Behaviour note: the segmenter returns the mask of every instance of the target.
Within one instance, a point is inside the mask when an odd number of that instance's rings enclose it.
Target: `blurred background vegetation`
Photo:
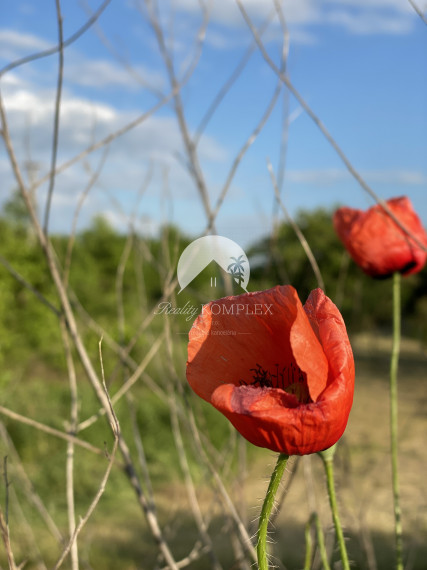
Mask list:
[[[184,380],[187,336],[192,320],[186,315],[154,315],[167,284],[174,279],[179,256],[194,237],[185,235],[176,227],[165,226],[156,238],[116,232],[103,217],[96,217],[89,228],[73,236],[57,235],[51,238],[79,322],[82,337],[94,362],[99,362],[98,343],[104,333],[103,356],[108,389],[112,397],[132,372],[111,347],[126,347],[148,317],[150,323],[137,338],[130,355],[139,364],[166,328],[173,337],[172,363],[168,365],[167,347],[163,342],[128,398],[114,405],[124,433],[131,442],[132,453],[138,454],[135,428],[143,437],[144,452],[153,482],[163,500],[180,487],[181,472],[171,422],[171,404],[158,396],[155,387],[172,396],[177,391],[190,398],[190,391]],[[4,207],[0,217],[1,254],[11,265],[0,265],[0,405],[61,430],[67,430],[70,405],[70,397],[64,354],[57,316],[44,305],[22,281],[34,287],[53,307],[60,307],[45,261],[18,193]],[[29,499],[28,488],[15,466],[23,463],[32,490],[40,496],[62,531],[67,525],[64,470],[64,443],[5,417],[2,444],[8,446],[14,490],[13,503],[22,507],[11,509],[11,529],[15,530],[16,554],[29,560],[28,568],[36,568],[38,558],[54,563],[56,548]],[[363,274],[350,259],[333,230],[330,210],[301,211],[296,220],[313,250],[324,279],[326,291],[341,309],[351,336],[362,332],[383,337],[390,334],[391,289]],[[96,568],[135,568],[133,560],[148,557],[148,568],[155,567],[156,550],[148,535],[146,544],[140,542],[140,514],[129,487],[123,483],[121,470],[113,470],[105,498],[82,536],[81,559]],[[248,288],[249,292],[289,283],[296,287],[303,302],[317,284],[306,255],[290,224],[282,221],[271,235],[245,248],[252,269]],[[239,447],[238,437],[226,420],[206,403],[195,398],[190,401],[202,433],[208,434],[212,452],[224,458],[225,471],[234,479],[256,459],[258,450],[251,446]],[[427,269],[403,281],[404,336],[418,342],[427,339]],[[75,457],[76,512],[84,512],[96,491],[105,468],[103,459],[80,450]],[[218,286],[213,292],[208,279],[196,278],[178,297],[175,292],[168,300],[175,306],[191,305],[200,308],[201,304],[226,293],[218,270]],[[184,556],[194,533],[190,515],[178,522],[165,519],[173,532],[168,538],[178,556]],[[224,512],[215,513],[210,523],[219,551],[224,551],[225,568],[231,567],[233,559]],[[78,362],[79,415],[83,420],[97,413],[99,405]],[[293,549],[294,542],[303,541],[303,522],[297,520],[281,547],[289,546],[284,558],[299,567],[304,547]],[[103,421],[94,421],[78,434],[98,447],[113,440]],[[191,474],[202,489],[208,475],[194,452],[189,454]],[[365,564],[355,538],[349,550],[361,569]],[[378,555],[385,569],[390,562],[391,552],[384,545]],[[378,360],[377,379],[387,375],[388,359]],[[372,358],[359,375],[371,384]],[[183,428],[183,443],[189,449],[193,437]],[[32,527],[33,536],[22,533],[22,519]],[[203,557],[191,568],[206,568]],[[386,544],[388,539],[378,532],[379,544]],[[160,514],[169,508],[159,499]],[[22,277],[20,281],[12,277],[10,268]],[[412,377],[418,382],[421,368]],[[234,283],[234,293],[240,292]]]
[[[60,235],[51,237],[62,267],[70,262],[69,283],[74,304],[82,307],[122,345],[130,340],[129,331],[134,331],[145,314],[153,310],[161,299],[167,272],[172,268],[175,274],[179,255],[196,236],[185,235],[177,227],[165,226],[157,238],[123,235],[114,230],[104,218],[96,217],[88,229],[77,234],[70,252],[70,236]],[[326,293],[339,307],[350,333],[365,331],[386,334],[390,333],[391,295],[384,295],[384,284],[363,274],[349,256],[334,232],[331,222],[332,211],[318,209],[311,211],[301,211],[296,220],[312,249],[324,279]],[[9,369],[37,360],[51,367],[60,367],[63,359],[61,344],[53,342],[58,332],[57,320],[24,285],[13,279],[5,267],[0,267],[0,338],[0,361],[8,364]],[[317,285],[313,270],[291,225],[283,221],[272,234],[246,248],[251,270],[248,291],[255,291],[269,288],[277,284],[291,284],[298,290],[302,303]],[[0,229],[2,237],[2,255],[20,275],[54,305],[58,305],[42,252],[35,238],[22,200],[17,193],[4,207],[0,217]],[[421,272],[404,280],[402,304],[404,335],[419,340],[427,339],[427,267]],[[219,270],[217,291],[213,292],[208,280],[198,278],[178,297],[180,307],[187,301],[200,308],[202,303],[225,294]],[[129,238],[131,250],[123,267],[123,307],[127,324],[123,338],[119,338],[117,299],[118,268],[123,265],[122,256]],[[185,317],[174,316],[183,333],[190,329]],[[236,285],[234,293],[240,293]]]

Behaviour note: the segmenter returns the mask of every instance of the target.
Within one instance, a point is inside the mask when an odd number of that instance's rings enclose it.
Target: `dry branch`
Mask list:
[[[286,86],[299,103],[304,110],[316,125],[340,158],[350,173],[358,183],[384,210],[393,220],[422,250],[427,251],[426,246],[415,236],[402,223],[391,211],[384,200],[378,196],[372,188],[367,183],[360,174],[354,167],[350,161],[321,120],[314,112],[291,82],[288,75],[282,72],[274,62],[269,55],[243,5],[242,0],[235,0],[245,20],[252,33],[262,55],[266,62]],[[276,3],[277,11],[281,11],[280,5]]]

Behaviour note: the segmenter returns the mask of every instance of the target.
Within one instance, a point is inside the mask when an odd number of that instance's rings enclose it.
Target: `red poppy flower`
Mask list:
[[[320,289],[313,291],[303,307],[294,288],[290,286],[279,286],[266,291],[225,298],[208,303],[195,321],[189,335],[187,370],[187,379],[193,390],[225,415],[242,435],[253,444],[290,455],[302,455],[317,452],[332,446],[344,432],[352,404],[354,388],[354,360],[343,320],[337,308]]]
[[[418,272],[422,269],[425,264],[427,254],[410,236],[406,234],[384,210],[379,204],[365,211],[344,207],[337,210],[333,217],[335,230],[353,259],[368,275],[378,278],[386,278],[397,272],[407,275]],[[419,218],[413,209],[410,200],[406,197],[399,197],[387,201],[387,206],[396,217],[416,239],[427,247],[427,236]]]

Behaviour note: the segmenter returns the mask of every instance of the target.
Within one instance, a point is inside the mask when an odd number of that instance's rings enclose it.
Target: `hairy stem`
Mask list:
[[[333,462],[333,456],[334,452],[328,454],[329,449],[324,452],[321,452],[320,455],[324,464],[326,475],[328,492],[333,521],[341,557],[343,570],[350,570],[349,562],[345,542],[344,536],[338,512],[338,508],[335,488]]]
[[[268,570],[267,552],[266,543],[269,519],[274,504],[274,500],[289,457],[284,454],[280,454],[278,458],[277,463],[271,477],[265,498],[263,504],[260,517],[258,532],[257,552],[258,560],[258,566],[259,570]]]
[[[394,503],[395,531],[396,555],[396,566],[397,570],[403,570],[402,543],[402,530],[400,500],[398,462],[398,409],[397,378],[400,347],[401,314],[400,299],[400,286],[401,278],[400,273],[395,272],[393,276],[393,340],[390,367],[390,422],[391,444],[392,478],[393,499]]]

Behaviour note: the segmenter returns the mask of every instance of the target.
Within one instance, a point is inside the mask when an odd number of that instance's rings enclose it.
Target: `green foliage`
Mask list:
[[[333,211],[319,209],[312,211],[301,211],[296,218],[296,223],[302,231],[318,264],[325,283],[325,292],[339,307],[348,328],[353,331],[384,330],[388,332],[390,327],[391,303],[391,281],[375,280],[365,274],[350,258],[334,231],[331,220]],[[272,237],[265,238],[256,244],[247,252],[250,259],[256,260],[251,266],[250,290],[255,290],[273,286],[277,284],[292,284],[298,291],[300,298],[304,301],[311,290],[318,287],[314,273],[303,247],[290,224],[282,223]],[[404,278],[402,292],[402,305],[405,316],[405,334],[419,337],[427,335],[426,319],[422,318],[425,302],[425,292],[427,288],[427,267],[420,274]]]
[[[168,328],[174,350],[170,370],[165,342],[145,371],[151,382],[173,398],[175,389],[184,390],[185,397],[180,399],[194,411],[201,433],[209,438],[209,451],[213,456],[230,457],[230,472],[238,468],[233,450],[237,441],[236,434],[226,419],[208,404],[193,394],[184,379],[187,333],[202,303],[226,294],[224,272],[215,264],[209,265],[179,296],[176,291],[170,300],[171,306],[182,307],[186,304],[195,311],[192,315],[152,315],[161,300],[165,284],[174,280],[179,256],[191,240],[174,227],[164,226],[157,238],[121,235],[104,219],[98,216],[89,228],[77,234],[71,250],[69,236],[54,236],[52,242],[60,267],[68,273],[68,288],[83,339],[96,366],[100,332],[91,329],[81,308],[106,330],[115,343],[126,345],[147,317],[152,319],[130,354],[137,363],[142,361],[161,332]],[[18,413],[61,430],[66,429],[70,411],[70,396],[58,318],[23,284],[14,278],[5,265],[0,266],[0,403]],[[324,278],[326,292],[340,307],[348,327],[353,331],[387,329],[390,325],[391,303],[391,283],[376,281],[367,276],[351,261],[333,230],[330,211],[317,210],[299,213],[296,220],[312,249]],[[180,476],[179,461],[173,438],[168,404],[140,379],[132,389],[131,406],[123,398],[114,406],[133,456],[138,457],[133,435],[135,427],[140,434],[152,478],[156,485],[166,485]],[[21,423],[2,417],[34,487],[62,528],[66,529],[65,479],[64,468],[67,444]],[[246,251],[251,265],[250,292],[286,283],[294,284],[303,302],[317,283],[304,251],[290,224],[282,223],[273,237],[264,238]],[[0,217],[1,255],[31,286],[58,308],[59,304],[44,256],[35,238],[19,197],[15,195]],[[427,272],[425,268],[420,274],[403,280],[404,333],[427,338]],[[121,527],[133,532],[128,518],[139,521],[140,515],[119,469],[113,469],[103,503],[102,514],[95,513],[94,521],[110,513],[114,532]],[[105,458],[76,447],[75,470],[77,513],[85,512],[96,491],[106,466]],[[105,339],[103,345],[103,360],[109,393],[113,397],[132,372],[125,368]],[[99,405],[76,357],[80,421],[97,413]],[[98,447],[112,449],[112,436],[104,417],[80,433],[81,437]],[[197,453],[186,422],[181,421],[184,446],[189,450],[190,468],[196,481],[202,482],[208,476],[197,461]],[[109,562],[104,540],[99,538],[94,550],[97,567],[117,567],[116,558]],[[149,545],[140,546],[140,534],[122,537],[124,553],[131,543],[145,553]],[[232,281],[233,294],[242,293],[238,283]],[[39,525],[35,514],[29,509],[29,521]],[[113,551],[121,541],[114,535],[111,541]],[[248,451],[249,461],[257,450],[252,447]],[[211,278],[216,279],[217,287],[211,287]]]
[[[61,265],[65,267],[69,261],[69,285],[72,300],[81,306],[119,342],[126,343],[138,326],[160,299],[165,284],[175,277],[179,256],[190,241],[176,227],[164,226],[158,238],[143,238],[118,234],[103,217],[96,217],[89,228],[77,235],[71,250],[68,236],[54,236],[53,245]],[[326,292],[338,305],[349,328],[354,331],[389,328],[391,301],[390,287],[363,274],[350,258],[333,230],[330,210],[301,211],[296,219],[319,265],[325,284]],[[56,342],[59,332],[57,318],[24,285],[13,278],[5,267],[0,266],[0,362],[23,363],[35,358],[55,367],[63,368],[63,350],[60,342]],[[306,254],[289,223],[282,223],[272,236],[260,240],[247,251],[251,264],[250,290],[262,289],[281,283],[290,283],[296,287],[302,300],[318,285]],[[5,206],[0,222],[2,241],[1,254],[16,271],[54,305],[59,306],[44,257],[35,239],[19,195],[15,194]],[[402,305],[405,315],[405,334],[420,337],[427,337],[425,292],[427,288],[427,269],[404,280]],[[187,302],[197,310],[207,300],[225,295],[223,276],[217,266],[208,268],[190,284],[180,296],[174,299],[175,305],[183,305]],[[96,352],[98,336],[84,326],[81,331]],[[181,331],[188,330],[190,320],[185,316],[176,315],[173,320]],[[164,324],[160,316],[153,321],[152,331],[160,330]],[[217,288],[210,287],[210,277],[217,278]],[[234,294],[243,292],[233,281]],[[123,322],[119,324],[119,307],[122,306]]]
[[[55,341],[58,333],[58,325],[57,318],[47,310],[27,287],[15,279],[4,266],[0,266],[0,308],[2,317],[0,321],[0,361],[14,362],[21,360],[23,354],[37,353],[42,357],[53,363],[57,361],[62,349],[58,352]],[[37,245],[34,236],[29,228],[0,218],[0,230],[2,237],[1,255],[19,275],[29,284],[40,292],[54,305],[58,305],[44,257]]]
[[[78,234],[71,250],[68,236],[54,236],[53,244],[62,268],[69,264],[69,285],[72,300],[84,309],[119,342],[126,343],[143,320],[161,298],[164,285],[175,277],[179,256],[190,241],[176,227],[164,226],[158,238],[143,238],[119,234],[101,217],[96,217],[89,228]],[[326,293],[338,304],[349,329],[354,331],[389,329],[392,290],[386,283],[374,280],[364,274],[349,257],[334,231],[331,222],[331,210],[301,211],[296,220],[309,244],[318,263],[324,280]],[[63,349],[59,341],[58,318],[42,304],[30,290],[13,278],[5,267],[0,266],[0,363],[8,363],[22,370],[35,360],[60,369],[64,367]],[[260,240],[247,251],[251,265],[250,290],[264,289],[280,283],[290,283],[296,287],[302,300],[318,285],[306,254],[289,223],[282,223],[272,236]],[[5,206],[0,222],[2,241],[1,254],[16,271],[55,306],[59,305],[44,257],[33,233],[21,199],[17,193]],[[420,338],[427,337],[427,306],[425,295],[427,288],[427,269],[404,280],[402,305],[405,314],[404,333]],[[216,266],[206,268],[172,303],[178,306],[188,304],[198,310],[203,302],[225,295],[224,277]],[[82,326],[84,341],[92,346],[92,355],[97,356],[99,335]],[[193,317],[174,315],[173,321],[180,331],[186,332]],[[159,315],[151,325],[151,332],[160,331],[165,323]],[[141,354],[148,345],[143,339],[136,351]],[[238,294],[243,291],[233,282],[233,293]],[[119,306],[122,306],[123,324],[119,324]],[[211,288],[210,278],[217,279],[217,287]],[[7,374],[3,372],[1,381],[6,382]]]

